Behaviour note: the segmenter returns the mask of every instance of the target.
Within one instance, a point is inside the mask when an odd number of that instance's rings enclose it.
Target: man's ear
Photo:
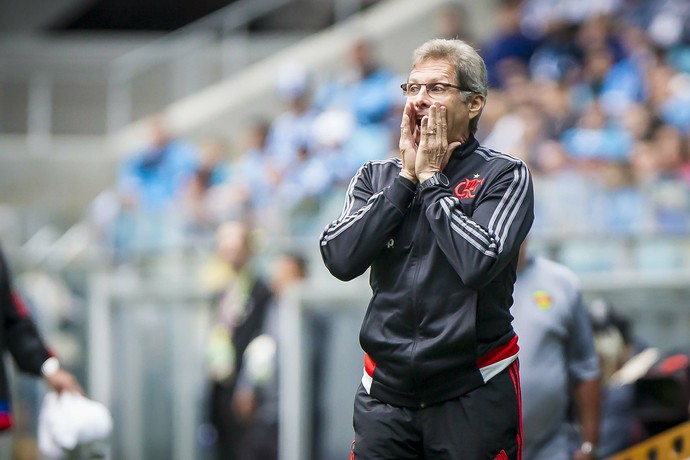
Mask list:
[[[474,93],[471,97],[467,102],[468,107],[469,111],[469,118],[472,119],[481,114],[485,104],[486,98],[482,94]]]

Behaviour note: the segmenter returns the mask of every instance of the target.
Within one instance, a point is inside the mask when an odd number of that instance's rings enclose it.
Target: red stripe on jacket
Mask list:
[[[481,357],[476,361],[476,365],[480,368],[493,364],[502,360],[516,355],[519,350],[518,341],[518,337],[514,336],[511,340],[504,345],[497,347]]]
[[[23,319],[29,316],[29,311],[24,301],[21,297],[16,291],[12,291],[12,298],[13,304],[16,310]]]
[[[373,374],[376,367],[376,364],[366,352],[364,355],[364,367],[365,371],[369,376],[373,378]]]

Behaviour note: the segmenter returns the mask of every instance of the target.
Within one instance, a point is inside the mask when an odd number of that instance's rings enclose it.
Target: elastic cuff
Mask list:
[[[446,197],[452,196],[452,192],[450,186],[445,186],[441,184],[433,184],[435,185],[428,186],[421,190],[419,195],[421,199],[423,204],[427,207],[432,204],[437,202]]]
[[[387,199],[392,202],[397,209],[402,213],[406,212],[414,197],[417,186],[411,181],[400,176],[398,176],[384,193]]]
[[[49,357],[41,366],[41,374],[45,377],[49,377],[54,375],[58,372],[60,368],[60,364],[59,360],[55,357]]]
[[[415,192],[418,186],[418,184],[400,175],[396,178],[399,179],[402,185],[404,186],[413,193]]]

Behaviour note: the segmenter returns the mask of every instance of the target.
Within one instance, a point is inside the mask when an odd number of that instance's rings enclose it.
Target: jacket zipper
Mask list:
[[[415,358],[418,341],[418,335],[419,331],[418,322],[417,285],[417,281],[422,258],[417,256],[420,244],[417,244],[417,232],[421,223],[421,217],[417,208],[421,207],[419,200],[419,192],[417,191],[413,199],[413,207],[414,215],[419,216],[414,227],[412,254],[415,261],[415,268],[412,283],[412,304],[414,328],[414,340],[412,346],[410,360],[411,373],[416,392],[419,388],[419,383],[417,380],[415,369]],[[420,400],[420,407],[424,407],[424,402]]]

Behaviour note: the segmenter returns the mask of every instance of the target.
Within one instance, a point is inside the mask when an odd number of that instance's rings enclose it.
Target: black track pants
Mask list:
[[[440,404],[420,409],[407,408],[388,405],[371,397],[361,384],[356,394],[354,408],[354,420],[355,437],[351,459],[364,460],[522,460],[522,442],[520,390],[517,360],[506,369],[491,379],[487,384],[460,397]]]

